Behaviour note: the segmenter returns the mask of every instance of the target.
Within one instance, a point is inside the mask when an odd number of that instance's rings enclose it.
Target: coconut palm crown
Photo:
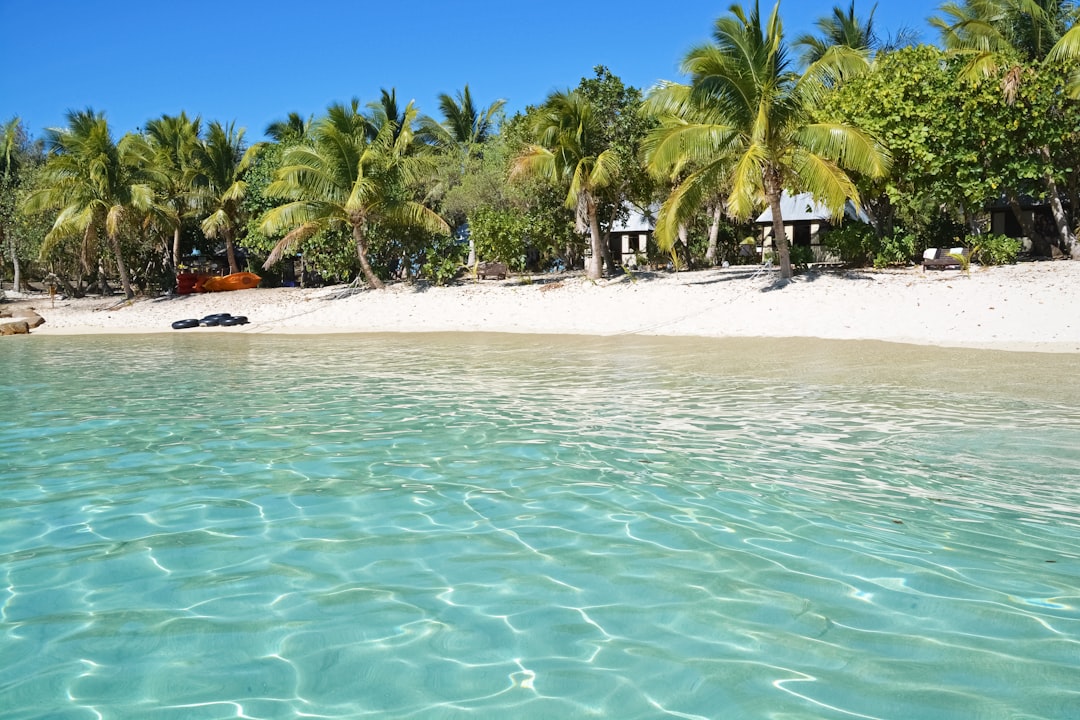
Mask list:
[[[400,115],[395,112],[375,112],[369,116],[360,112],[358,101],[354,99],[350,105],[333,104],[325,116],[315,121],[309,133],[312,142],[288,147],[283,155],[283,165],[267,190],[269,196],[288,198],[288,202],[267,212],[261,220],[260,231],[269,236],[285,234],[272,250],[264,265],[267,269],[299,243],[320,231],[345,229],[351,232],[361,269],[367,283],[374,288],[385,287],[369,263],[369,230],[372,223],[381,221],[419,227],[435,232],[449,232],[449,227],[434,211],[411,199],[405,190],[425,168],[425,157],[410,153],[416,111],[411,101]]]
[[[781,278],[792,276],[788,242],[781,214],[780,200],[783,190],[811,193],[841,217],[848,199],[859,201],[855,184],[847,170],[880,177],[888,170],[888,154],[874,138],[845,124],[812,122],[812,111],[826,75],[817,67],[801,75],[792,71],[776,5],[764,23],[756,2],[749,13],[736,4],[715,23],[714,42],[691,49],[683,63],[683,71],[691,77],[690,85],[666,83],[654,88],[646,102],[646,110],[662,118],[662,124],[649,139],[649,163],[657,168],[689,167],[693,169],[665,201],[658,216],[656,232],[660,244],[672,245],[679,224],[688,220],[700,207],[703,199],[718,186],[729,186],[728,210],[737,220],[746,220],[764,206],[771,209]]]
[[[601,260],[609,255],[603,242],[599,222],[599,192],[614,183],[620,171],[620,163],[618,153],[604,142],[601,127],[590,101],[579,91],[566,92],[560,91],[551,94],[535,117],[532,130],[535,141],[514,162],[510,178],[529,176],[546,178],[567,188],[565,207],[576,209],[579,231],[589,230],[591,237],[591,256],[587,272],[589,278],[598,279],[602,274]]]
[[[27,198],[24,207],[27,212],[59,211],[41,249],[42,256],[46,257],[59,240],[70,237],[81,238],[84,259],[97,248],[100,233],[108,240],[125,294],[129,299],[134,296],[120,241],[122,233],[133,221],[133,214],[151,212],[155,207],[153,192],[138,158],[125,155],[113,139],[104,114],[88,110],[68,112],[66,128],[49,130],[47,139],[51,154],[42,172],[42,188]]]

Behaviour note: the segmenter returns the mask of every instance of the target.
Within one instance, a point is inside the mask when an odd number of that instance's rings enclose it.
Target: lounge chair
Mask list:
[[[507,264],[490,261],[482,263],[478,266],[477,272],[479,279],[485,279],[492,277],[502,280],[507,277],[508,269]]]
[[[951,267],[960,268],[970,257],[971,252],[969,248],[959,247],[951,248],[929,248],[923,252],[922,269],[933,268],[945,269]]]

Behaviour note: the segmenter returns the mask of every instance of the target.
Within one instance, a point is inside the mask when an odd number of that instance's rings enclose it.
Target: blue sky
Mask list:
[[[482,105],[503,97],[510,112],[539,103],[553,90],[573,87],[598,64],[606,65],[626,83],[645,89],[660,79],[679,79],[678,63],[689,48],[708,39],[714,19],[727,11],[730,1],[549,0],[525,4],[504,1],[375,3],[362,0],[241,1],[57,0],[47,3],[24,0],[0,0],[0,122],[18,114],[34,137],[63,124],[66,110],[90,108],[105,113],[117,137],[162,114],[186,113],[246,127],[248,141],[260,140],[267,124],[292,112],[319,116],[329,103],[359,98],[363,104],[378,99],[380,88],[396,88],[399,100],[415,99],[421,112],[438,116],[438,93],[454,93],[468,83],[475,100]],[[911,27],[927,42],[937,41],[926,20],[940,4],[936,0],[879,1],[874,19],[880,31],[888,33]],[[783,0],[780,11],[788,39],[809,29],[838,2]],[[857,14],[866,14],[874,3],[857,0]],[[763,14],[773,6],[765,0]]]

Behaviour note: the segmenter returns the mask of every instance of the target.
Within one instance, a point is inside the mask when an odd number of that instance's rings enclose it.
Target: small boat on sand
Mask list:
[[[207,278],[201,285],[201,290],[213,292],[224,291],[248,289],[256,287],[260,283],[261,279],[259,275],[249,272],[241,272],[224,276]]]

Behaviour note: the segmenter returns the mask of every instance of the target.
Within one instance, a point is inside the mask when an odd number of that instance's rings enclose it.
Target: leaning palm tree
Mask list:
[[[140,175],[137,164],[126,158],[112,138],[104,115],[88,109],[84,111],[72,111],[67,114],[68,128],[49,130],[47,139],[53,153],[42,170],[43,187],[26,199],[25,208],[28,212],[40,212],[51,209],[59,211],[51,230],[47,233],[41,252],[44,257],[62,238],[81,237],[84,251],[96,246],[98,236],[103,233],[109,242],[126,297],[130,299],[134,294],[120,241],[121,235],[133,214],[151,210],[154,204],[153,191]]]
[[[268,196],[288,198],[288,202],[267,212],[261,220],[260,231],[269,236],[285,234],[272,250],[263,267],[269,268],[298,243],[320,231],[344,229],[350,230],[364,278],[372,288],[381,289],[384,285],[374,272],[369,261],[369,233],[373,223],[386,222],[419,227],[437,232],[449,232],[448,226],[435,212],[408,197],[407,189],[424,167],[423,158],[407,151],[412,135],[410,126],[416,114],[411,102],[399,117],[407,128],[401,128],[388,112],[374,120],[360,112],[355,99],[349,106],[333,104],[325,116],[314,123],[310,132],[311,144],[289,146],[285,151],[282,166],[267,191]]]
[[[215,120],[209,125],[206,138],[196,149],[191,180],[196,189],[195,200],[206,215],[200,226],[207,237],[219,238],[224,242],[230,274],[240,272],[234,247],[244,231],[246,220],[243,202],[248,190],[244,174],[256,155],[259,145],[254,145],[245,151],[243,145],[244,129],[237,130],[232,122],[225,126]]]
[[[791,70],[776,5],[764,25],[756,2],[749,15],[737,4],[715,23],[713,43],[692,49],[683,62],[683,70],[693,79],[690,85],[667,83],[656,87],[647,100],[648,111],[668,119],[653,133],[651,163],[658,167],[672,167],[680,157],[693,167],[692,171],[664,203],[658,217],[656,233],[660,242],[672,243],[678,227],[694,214],[713,189],[729,181],[728,211],[743,222],[764,205],[772,210],[774,239],[782,278],[792,277],[789,245],[783,222],[780,201],[783,190],[811,192],[840,216],[847,200],[859,198],[854,182],[845,170],[881,177],[889,167],[887,153],[871,136],[849,125],[812,122],[812,108],[821,91],[821,73],[808,72],[800,76]]]
[[[535,141],[513,162],[511,179],[531,176],[545,178],[567,188],[565,206],[576,210],[579,233],[588,230],[591,236],[591,255],[587,269],[587,277],[598,280],[602,275],[602,259],[610,256],[601,234],[599,219],[600,191],[614,184],[621,169],[618,153],[604,142],[601,127],[592,104],[579,90],[569,92],[561,91],[552,93],[534,118],[532,131]]]

